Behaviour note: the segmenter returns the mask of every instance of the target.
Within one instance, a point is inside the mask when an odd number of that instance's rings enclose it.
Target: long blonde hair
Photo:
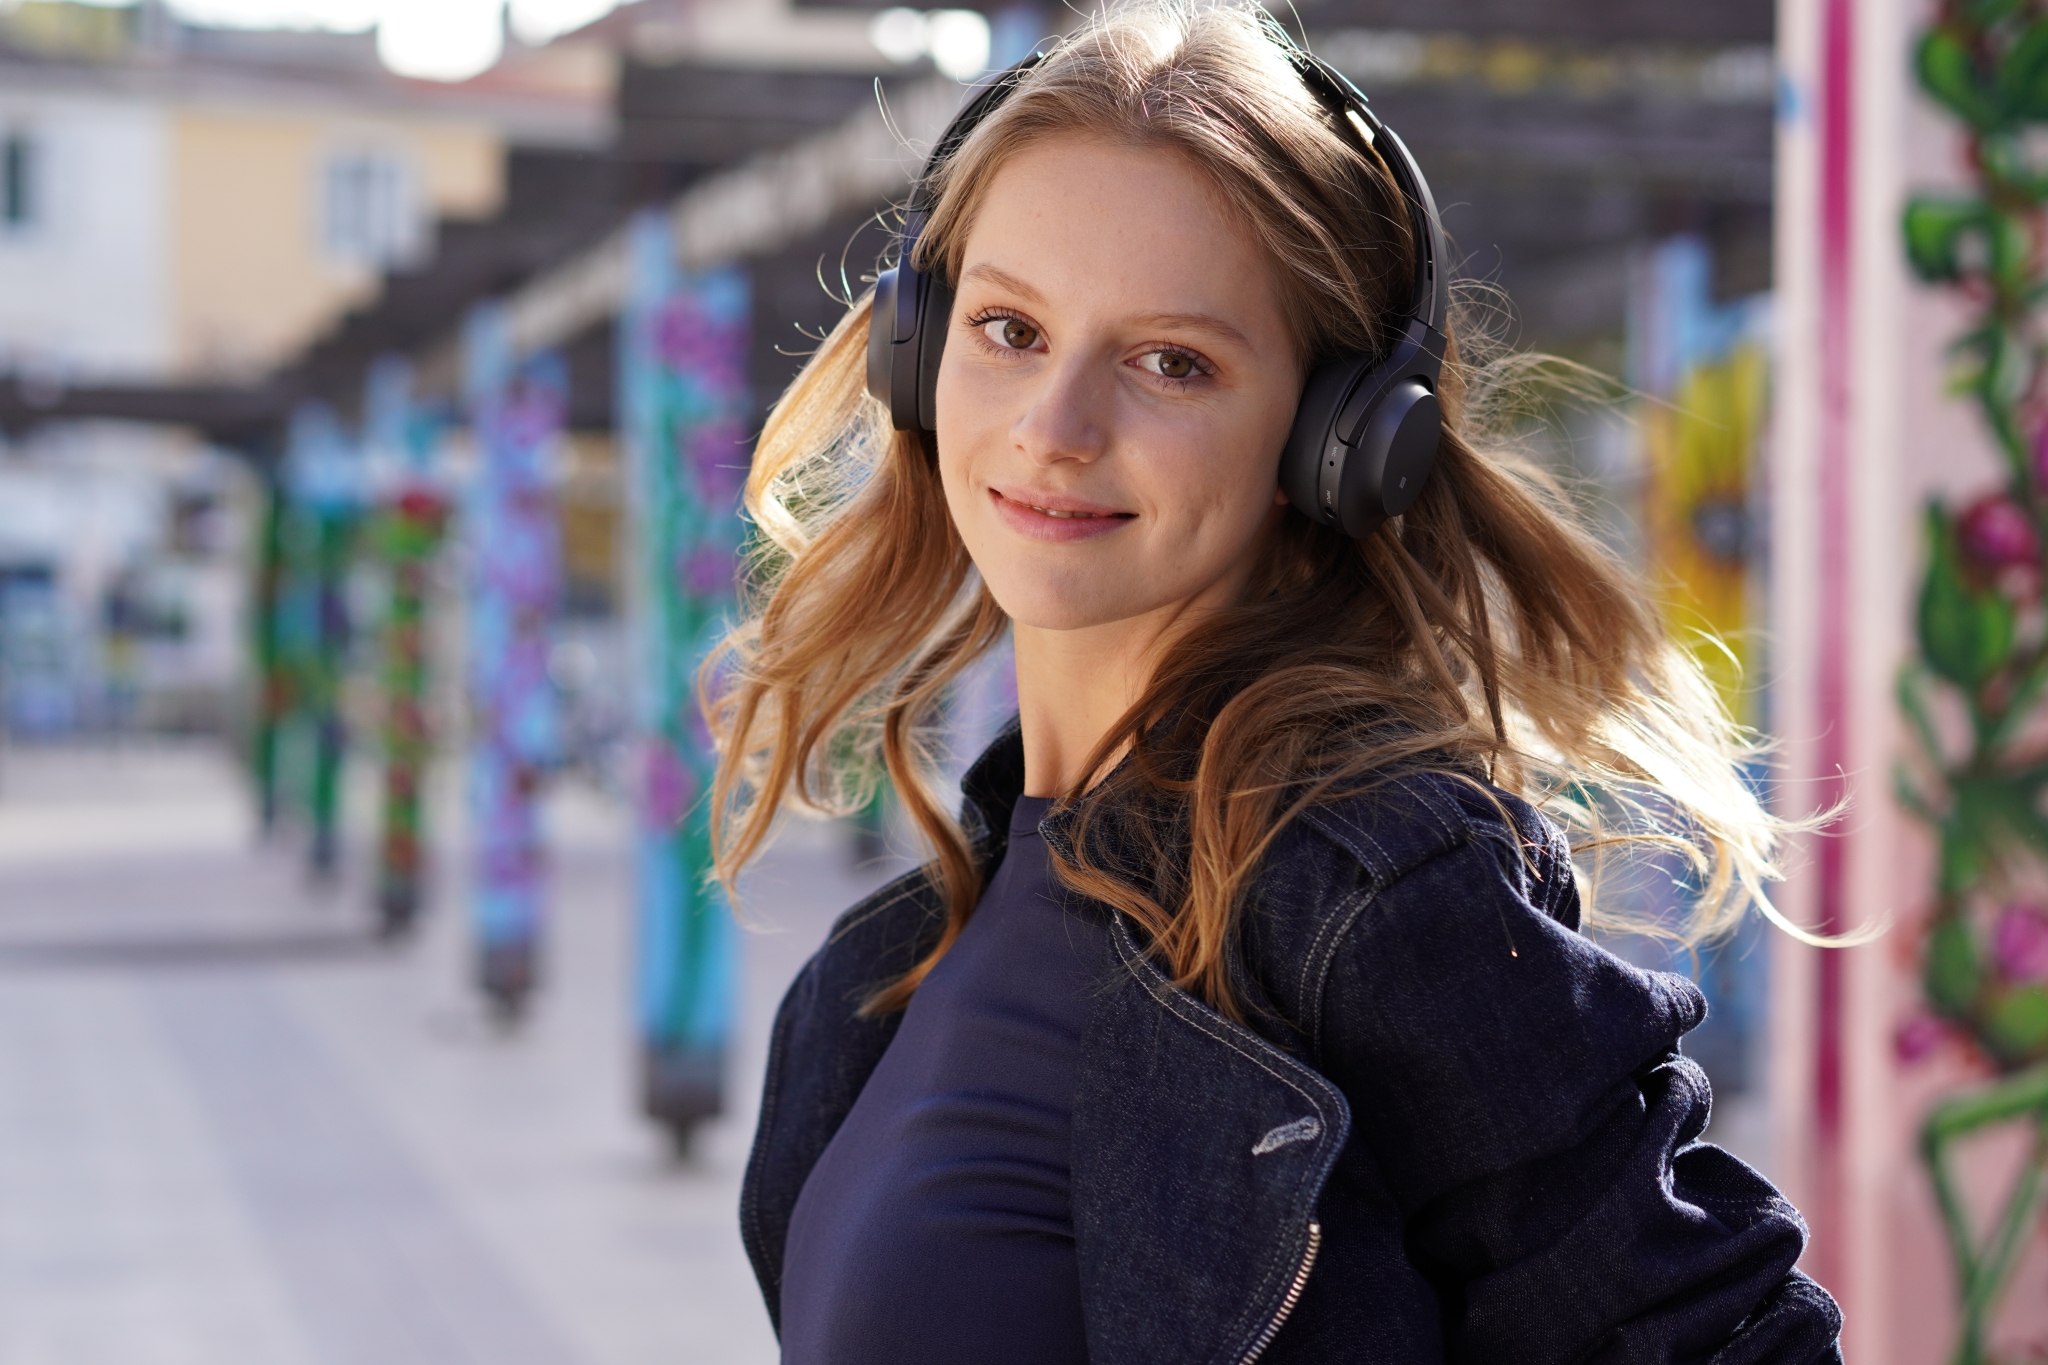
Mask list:
[[[1091,791],[1062,794],[1080,808],[1074,860],[1054,860],[1063,883],[1132,917],[1175,982],[1233,1014],[1232,939],[1247,883],[1282,827],[1305,806],[1421,766],[1487,780],[1539,804],[1573,831],[1576,849],[1649,842],[1689,857],[1700,891],[1681,936],[1693,942],[1729,928],[1762,893],[1780,831],[1739,774],[1747,743],[1695,663],[1667,639],[1652,603],[1531,462],[1474,449],[1465,424],[1493,374],[1459,365],[1454,356],[1444,378],[1445,431],[1431,480],[1406,515],[1361,542],[1291,515],[1263,549],[1246,603],[1186,635],[1164,657],[1146,693],[1104,738],[1087,772],[1130,756]],[[1007,630],[949,518],[935,464],[916,433],[896,432],[863,385],[870,293],[856,300],[776,406],[759,442],[745,496],[761,540],[740,622],[705,668],[706,707],[722,752],[713,798],[719,874],[729,882],[762,847],[786,801],[835,812],[859,804],[875,755],[934,854],[929,868],[949,911],[938,946],[869,1005],[898,1008],[953,941],[979,901],[983,879],[968,834],[934,796],[935,728],[949,684]],[[941,168],[918,263],[956,276],[977,205],[1005,160],[1034,141],[1074,134],[1177,154],[1212,177],[1279,265],[1284,307],[1306,362],[1379,348],[1413,278],[1407,213],[1383,165],[1343,134],[1303,83],[1261,12],[1221,0],[1148,0],[1107,10],[1058,45]],[[1113,820],[1140,857],[1107,867],[1089,853],[1092,823]]]

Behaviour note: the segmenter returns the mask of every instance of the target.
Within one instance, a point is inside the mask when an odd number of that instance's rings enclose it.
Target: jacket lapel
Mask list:
[[[1262,1351],[1302,1290],[1319,1235],[1312,1227],[1323,1186],[1348,1137],[1351,1117],[1342,1095],[1324,1078],[1173,986],[1144,955],[1120,915],[1110,925],[1119,968],[1092,1009],[1084,1038],[1073,1118],[1073,1213],[1091,1358],[1127,1365],[1238,1365]]]

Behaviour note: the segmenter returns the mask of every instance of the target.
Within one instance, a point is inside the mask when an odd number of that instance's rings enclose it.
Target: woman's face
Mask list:
[[[1231,603],[1241,594],[1259,541],[1282,512],[1276,465],[1298,401],[1302,377],[1269,259],[1221,205],[1214,185],[1175,155],[1061,136],[1016,153],[993,177],[968,236],[937,388],[937,441],[942,479],[954,523],[994,598],[1017,624],[1052,630],[1071,630]]]

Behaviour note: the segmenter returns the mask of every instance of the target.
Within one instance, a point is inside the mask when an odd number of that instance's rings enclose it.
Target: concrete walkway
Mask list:
[[[774,1002],[833,916],[889,870],[851,871],[836,830],[802,827],[770,856],[750,885],[749,916],[780,931],[746,935],[743,1036],[734,1061],[731,1114],[705,1131],[690,1162],[678,1164],[635,1112],[625,811],[592,794],[566,790],[550,800],[556,898],[545,986],[533,1018],[513,1034],[492,1027],[471,991],[460,897],[445,887],[419,940],[399,950],[371,943],[365,887],[309,888],[289,847],[258,848],[237,772],[218,749],[162,746],[124,750],[13,750],[0,755],[0,1365],[746,1365],[775,1359],[774,1344],[737,1236],[734,1209]],[[461,859],[445,856],[444,882],[456,881]]]

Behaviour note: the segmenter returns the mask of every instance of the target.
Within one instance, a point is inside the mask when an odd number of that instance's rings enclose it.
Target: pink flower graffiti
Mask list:
[[[1979,499],[1968,506],[1958,518],[1957,531],[1963,553],[1978,567],[1994,572],[2010,568],[2032,566],[2038,562],[2039,548],[2034,526],[2025,511],[2004,494],[1994,494]]]
[[[2014,983],[2048,982],[2048,911],[2030,905],[2015,905],[2007,908],[1999,918],[1992,936],[1993,957],[2000,973],[2007,981]]]

